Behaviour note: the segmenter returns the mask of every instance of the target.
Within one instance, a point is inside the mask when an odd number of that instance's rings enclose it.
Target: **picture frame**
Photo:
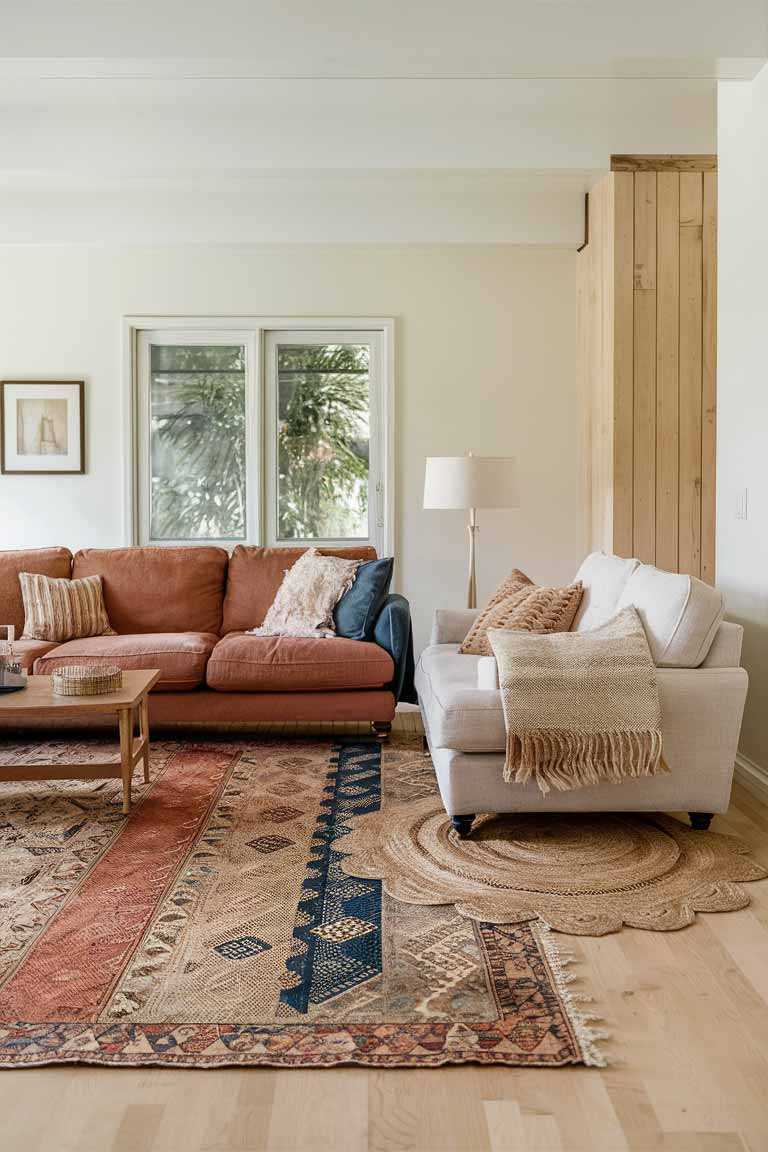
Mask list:
[[[85,413],[83,381],[7,381],[0,381],[0,473],[10,475],[46,475],[85,474]]]

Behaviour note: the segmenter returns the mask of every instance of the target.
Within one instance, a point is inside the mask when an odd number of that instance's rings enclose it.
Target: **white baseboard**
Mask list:
[[[735,778],[746,788],[762,801],[768,804],[768,770],[739,752],[736,757],[735,768]]]

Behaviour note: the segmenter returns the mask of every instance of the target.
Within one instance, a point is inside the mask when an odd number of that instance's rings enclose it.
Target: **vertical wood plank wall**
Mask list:
[[[716,312],[717,176],[713,157],[621,157],[621,164],[590,191],[588,243],[578,256],[579,378],[583,418],[584,477],[590,547],[642,559],[667,570],[684,572],[715,582]]]

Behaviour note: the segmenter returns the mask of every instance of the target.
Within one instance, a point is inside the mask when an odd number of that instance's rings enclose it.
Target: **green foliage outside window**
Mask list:
[[[280,539],[324,539],[367,537],[369,449],[369,347],[360,345],[285,346],[278,350],[278,535]]]
[[[151,531],[152,539],[243,539],[246,531],[245,386],[245,348],[238,346],[152,346],[152,500]]]
[[[151,356],[151,538],[156,539],[246,539],[246,466],[259,467],[259,459],[246,461],[246,375],[244,346],[154,345]],[[283,540],[368,537],[369,408],[369,351],[367,345],[320,345],[281,345],[278,350],[277,506],[278,537]]]

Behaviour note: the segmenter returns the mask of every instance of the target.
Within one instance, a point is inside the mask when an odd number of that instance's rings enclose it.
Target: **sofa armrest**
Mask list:
[[[439,644],[462,643],[479,613],[478,609],[435,609],[430,642],[433,645]]]
[[[390,686],[397,702],[418,703],[414,683],[414,657],[413,636],[409,602],[400,594],[390,594],[385,600],[374,627],[374,641],[391,655],[395,668],[394,678]]]
[[[699,667],[704,668],[738,668],[740,663],[743,635],[743,626],[737,624],[723,621],[721,622],[705,659]]]
[[[725,811],[728,806],[731,781],[738,747],[743,711],[748,689],[748,676],[743,668],[675,669],[659,668],[658,683],[662,716],[663,752],[671,771],[696,773],[699,779],[709,775],[721,790],[718,806],[705,811]]]

